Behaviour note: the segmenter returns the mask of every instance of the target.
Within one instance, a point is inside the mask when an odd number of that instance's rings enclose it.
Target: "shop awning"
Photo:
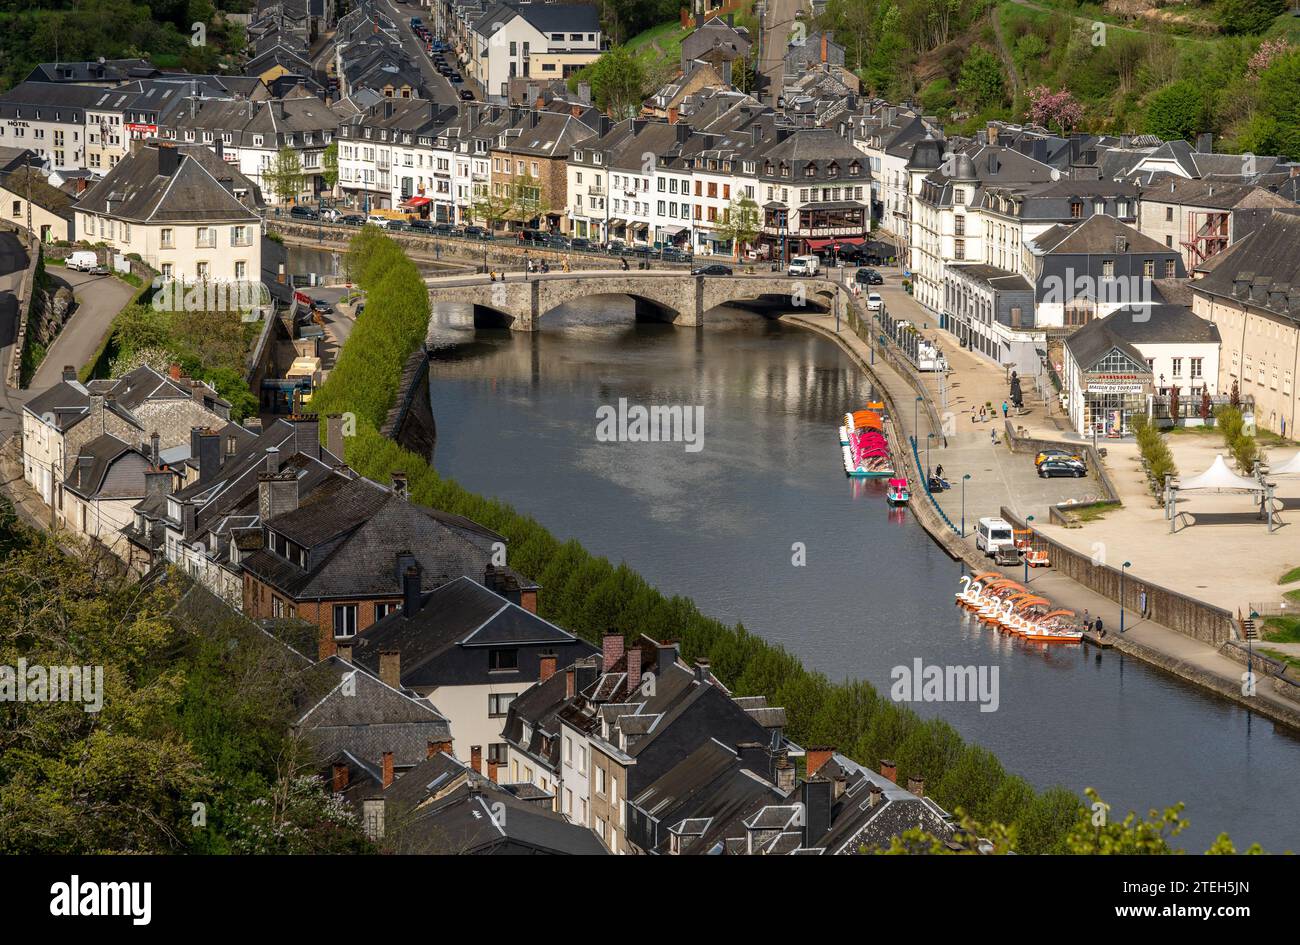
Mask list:
[[[610,226],[625,226],[627,221],[623,219],[619,218],[609,219],[608,224]]]
[[[807,242],[808,248],[814,251],[830,247],[837,248],[843,246],[860,245],[866,241],[862,238],[858,237],[840,237],[842,238],[822,239],[809,239]]]
[[[419,207],[424,206],[432,202],[430,198],[419,196],[415,196],[409,198],[403,202],[403,206],[414,207]]]
[[[665,235],[676,235],[686,230],[688,228],[683,225],[671,225],[663,227],[663,231]]]

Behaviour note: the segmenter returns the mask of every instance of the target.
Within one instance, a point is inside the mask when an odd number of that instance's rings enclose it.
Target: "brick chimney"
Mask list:
[[[539,665],[539,682],[545,682],[551,678],[555,673],[557,668],[557,656],[553,653],[545,653],[540,656]]]
[[[909,775],[907,782],[907,790],[919,798],[925,796],[925,782],[924,778]]]
[[[353,644],[349,641],[343,641],[336,644],[336,655],[346,663],[353,664]]]
[[[667,124],[677,124],[679,120],[679,110],[676,106],[667,108]]]
[[[628,691],[635,691],[640,684],[641,680],[642,653],[640,649],[635,645],[626,651],[627,679]]]
[[[520,588],[518,605],[535,616],[537,612],[538,592],[536,588]]]
[[[783,758],[776,764],[776,787],[784,794],[788,794],[794,789],[796,778],[796,768],[787,758]]]
[[[812,778],[832,758],[835,748],[828,746],[817,746],[806,748],[806,767],[805,778]]]
[[[382,787],[386,789],[391,785],[394,779],[394,756],[392,751],[385,751],[382,757]]]
[[[603,654],[603,662],[602,671],[609,672],[624,654],[625,645],[623,635],[616,633],[606,633],[603,638],[602,644]]]
[[[348,764],[341,762],[335,762],[332,767],[332,791],[335,793],[341,793],[347,788],[349,781],[349,773]]]
[[[894,761],[887,759],[880,760],[880,774],[888,779],[892,782],[897,782],[897,768]]]
[[[576,679],[575,670],[571,668],[565,671],[565,695],[566,699],[571,699],[575,697],[576,693]]]
[[[482,747],[478,745],[471,746],[470,767],[477,773],[482,774]]]
[[[394,495],[400,498],[406,498],[409,492],[409,483],[407,473],[399,471],[395,471],[391,473],[391,490]]]
[[[441,753],[451,754],[452,748],[452,741],[433,741],[431,740],[427,742],[427,753],[426,757],[430,759]]]
[[[828,63],[828,50],[829,38],[826,32],[824,30],[821,35],[820,50],[820,62],[824,64]]]
[[[488,778],[495,783],[499,781],[499,763],[493,759],[489,759],[487,763]]]
[[[382,682],[395,689],[401,689],[400,656],[400,650],[393,648],[382,648],[379,653],[379,675]]]

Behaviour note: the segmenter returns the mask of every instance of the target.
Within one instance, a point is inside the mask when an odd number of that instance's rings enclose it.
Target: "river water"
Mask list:
[[[925,664],[997,667],[997,711],[981,711],[978,702],[913,703],[921,716],[941,715],[965,737],[986,747],[1036,787],[1096,788],[1117,813],[1185,802],[1190,825],[1177,842],[1190,851],[1202,852],[1219,832],[1227,830],[1240,848],[1257,839],[1269,850],[1300,849],[1300,739],[1259,716],[1114,651],[1100,653],[1077,646],[1038,647],[979,627],[952,603],[961,569],[938,549],[908,513],[887,509],[882,485],[844,477],[835,430],[845,409],[868,401],[871,387],[834,344],[807,331],[743,311],[716,310],[702,330],[636,322],[622,297],[600,297],[546,316],[537,334],[477,329],[463,306],[434,312],[431,394],[438,431],[435,466],[480,494],[501,498],[535,517],[561,539],[578,538],[591,552],[626,562],[666,593],[691,596],[704,613],[744,626],[791,650],[809,667],[836,679],[862,678],[888,693],[892,667]],[[702,407],[703,425],[697,452],[683,442],[599,442],[597,410],[627,404]]]

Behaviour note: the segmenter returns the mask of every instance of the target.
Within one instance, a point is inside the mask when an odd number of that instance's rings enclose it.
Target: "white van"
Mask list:
[[[820,267],[820,259],[814,255],[793,256],[788,269],[788,274],[792,276],[814,276],[818,274]]]
[[[374,225],[383,229],[388,229],[390,222],[390,218],[384,216],[371,214],[367,217],[366,222],[369,225]]]
[[[65,262],[66,268],[81,271],[88,271],[99,265],[96,253],[93,251],[75,251],[68,256]]]
[[[1012,526],[1001,518],[986,517],[979,519],[976,532],[976,546],[988,556],[992,557],[1001,549],[1015,549],[1014,537]]]

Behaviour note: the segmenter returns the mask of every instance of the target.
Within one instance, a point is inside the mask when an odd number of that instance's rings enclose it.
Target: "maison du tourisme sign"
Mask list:
[[[1139,394],[1144,392],[1149,381],[1141,375],[1133,374],[1092,374],[1087,377],[1085,389],[1087,393],[1104,394]]]

